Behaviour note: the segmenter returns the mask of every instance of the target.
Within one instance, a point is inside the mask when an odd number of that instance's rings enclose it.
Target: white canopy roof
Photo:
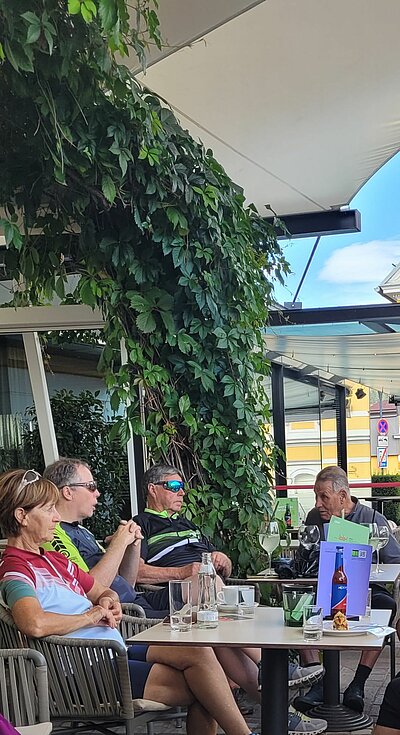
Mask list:
[[[331,337],[326,334],[322,336],[276,335],[269,333],[265,338],[267,353],[273,359],[289,367],[297,368],[308,374],[319,375],[323,378],[342,384],[346,379],[382,391],[387,394],[400,394],[400,372],[399,368],[400,344],[400,333],[394,332],[389,334],[337,334]]]
[[[360,187],[399,149],[400,57],[398,38],[400,23],[400,4],[398,0],[268,0],[258,2],[236,0],[165,0],[160,3],[159,14],[163,36],[170,46],[161,53],[154,53],[146,75],[138,75],[144,84],[162,96],[174,109],[183,126],[212,149],[231,177],[244,188],[248,200],[254,202],[263,215],[267,203],[279,214],[324,210],[348,204]]]

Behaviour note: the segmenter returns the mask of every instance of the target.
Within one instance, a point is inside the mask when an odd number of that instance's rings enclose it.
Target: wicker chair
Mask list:
[[[6,719],[12,722],[21,735],[49,735],[52,729],[49,713],[47,670],[45,659],[39,652],[28,649],[2,649],[0,653],[0,710]]]
[[[145,618],[146,616],[144,609],[139,605],[135,603],[121,603],[122,610],[125,615],[133,616],[137,618]]]
[[[1,645],[13,648],[26,647],[41,652],[47,663],[49,678],[50,717],[57,733],[78,733],[80,729],[88,729],[88,724],[95,730],[111,734],[114,727],[124,725],[127,735],[134,735],[136,721],[140,724],[162,719],[173,719],[182,715],[179,710],[157,702],[132,699],[126,648],[118,642],[106,639],[97,640],[52,636],[32,640],[18,631],[9,612],[0,606],[0,635]],[[129,637],[160,621],[132,617],[124,615],[121,624],[122,637]]]

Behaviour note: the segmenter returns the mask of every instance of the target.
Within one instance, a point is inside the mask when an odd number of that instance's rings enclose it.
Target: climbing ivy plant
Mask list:
[[[246,207],[243,194],[209,152],[181,127],[169,108],[139,85],[126,66],[116,63],[115,54],[137,53],[143,64],[148,43],[162,45],[156,5],[149,0],[135,0],[133,10],[126,0],[0,0],[0,201],[8,274],[24,285],[15,295],[15,304],[46,304],[56,295],[64,301],[69,272],[80,274],[78,285],[69,300],[101,308],[105,319],[103,364],[114,410],[126,404],[126,416],[118,421],[115,429],[124,443],[132,433],[145,436],[152,461],[169,461],[181,469],[191,487],[186,510],[231,556],[237,569],[255,564],[252,543],[262,513],[267,510],[273,451],[266,428],[269,416],[264,384],[267,371],[262,338],[274,276],[280,278],[287,267],[273,232],[253,207]],[[120,339],[125,339],[128,361],[119,365]]]

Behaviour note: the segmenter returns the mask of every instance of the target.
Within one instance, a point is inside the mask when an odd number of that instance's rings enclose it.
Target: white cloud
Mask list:
[[[349,283],[372,284],[377,287],[392,269],[393,265],[400,261],[400,240],[384,241],[375,240],[362,244],[355,244],[333,251],[318,274],[318,280],[339,284]]]

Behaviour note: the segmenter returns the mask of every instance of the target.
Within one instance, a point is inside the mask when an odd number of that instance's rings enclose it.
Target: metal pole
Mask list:
[[[130,438],[127,444],[127,455],[129,479],[130,499],[132,516],[136,516],[139,511],[138,504],[138,495],[136,473],[135,453],[134,438],[130,427]],[[128,357],[124,338],[120,340],[121,364],[126,364],[128,360]],[[127,405],[129,405],[129,401],[127,401]]]
[[[338,466],[342,468],[347,474],[347,439],[346,416],[346,390],[345,386],[337,385],[335,386],[336,420],[337,446],[337,460]]]
[[[284,391],[283,366],[272,361],[271,366],[272,409],[274,437],[274,442],[279,451],[277,457],[275,472],[275,481],[276,485],[287,485],[286,449],[285,426]],[[282,497],[287,497],[287,490],[280,492]]]
[[[22,334],[29,375],[35,407],[45,464],[46,466],[57,460],[59,456],[50,402],[41,349],[39,339],[37,332],[32,332]]]

